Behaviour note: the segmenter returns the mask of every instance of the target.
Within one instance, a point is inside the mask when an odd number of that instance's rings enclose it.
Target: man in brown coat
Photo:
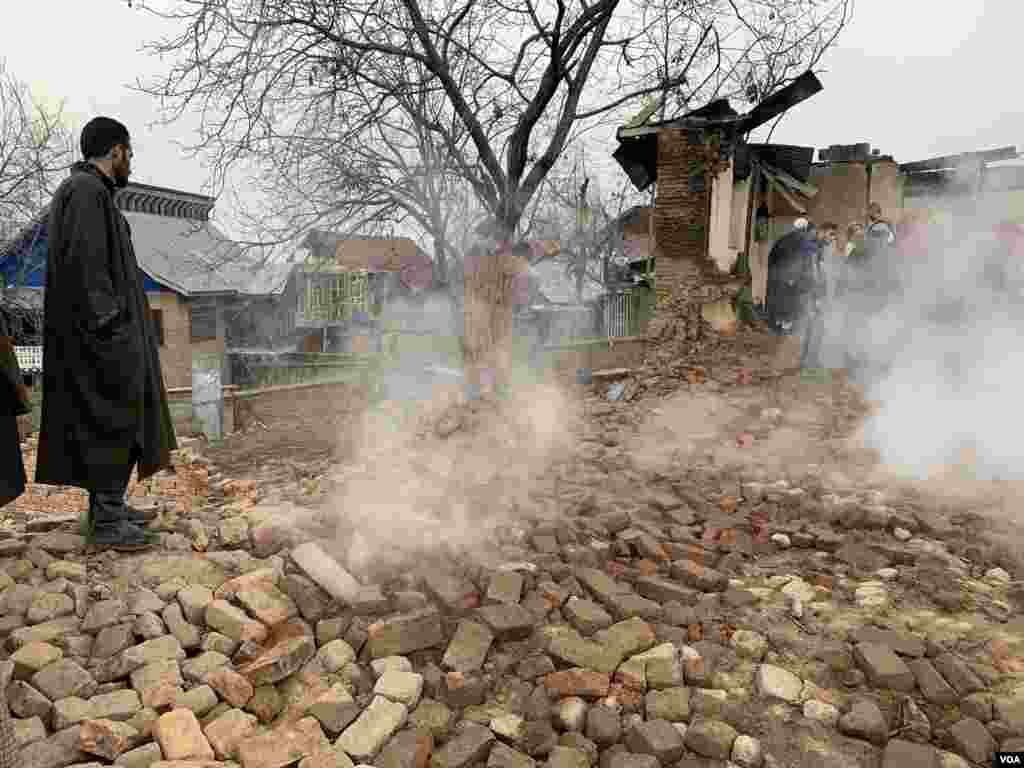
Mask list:
[[[125,505],[124,496],[135,465],[141,480],[170,465],[170,452],[177,447],[160,366],[155,335],[127,221],[115,204],[115,193],[128,182],[133,154],[128,130],[116,120],[98,116],[84,127],[80,141],[84,162],[76,163],[50,204],[44,318],[43,391],[36,482],[80,487],[89,490],[89,513],[94,543],[100,547],[127,550],[142,549],[154,542],[141,526],[147,516]]]

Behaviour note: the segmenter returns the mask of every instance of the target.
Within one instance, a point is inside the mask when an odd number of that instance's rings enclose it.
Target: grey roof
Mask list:
[[[43,307],[43,288],[27,287],[21,286],[7,288],[0,297],[0,306],[5,305],[32,311],[42,311]]]
[[[248,295],[274,295],[282,292],[295,265],[273,263],[263,265],[228,238],[212,222],[185,219],[125,210],[124,215],[131,226],[133,243],[140,268],[154,280],[186,296],[205,293],[236,293]]]
[[[131,226],[133,243],[140,268],[155,281],[186,296],[205,293],[232,293],[253,296],[281,295],[295,266],[276,263],[263,264],[228,238],[210,220],[176,214],[208,213],[208,198],[156,187],[132,184],[118,195],[118,205]],[[25,248],[38,236],[47,234],[49,205],[46,205],[15,237],[0,245],[0,261]]]

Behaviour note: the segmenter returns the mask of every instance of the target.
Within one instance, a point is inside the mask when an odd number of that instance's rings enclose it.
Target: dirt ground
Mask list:
[[[570,436],[568,450],[545,448],[528,468],[517,458],[531,449],[530,437],[467,439],[467,418],[458,416],[453,428],[442,413],[437,422],[445,437],[430,436],[434,443],[395,442],[392,427],[370,431],[352,416],[340,416],[333,422],[294,419],[256,425],[202,451],[225,477],[299,486],[313,478],[344,475],[352,465],[366,464],[368,448],[380,464],[413,449],[425,455],[402,459],[404,470],[391,470],[391,479],[376,478],[376,486],[407,483],[413,464],[432,465],[416,478],[418,496],[453,498],[451,475],[472,464],[477,477],[486,477],[471,495],[460,489],[456,495],[492,512],[517,506],[503,501],[518,482],[544,489],[561,479],[576,483],[586,462],[598,457],[595,492],[628,504],[658,476],[679,476],[698,468],[710,494],[731,492],[740,497],[741,481],[785,482],[821,493],[876,493],[888,503],[933,510],[938,517],[969,513],[987,521],[982,532],[987,539],[1001,539],[1003,548],[1024,553],[1024,541],[1018,533],[1013,501],[1024,489],[974,479],[968,456],[961,466],[939,467],[927,478],[911,476],[904,468],[884,465],[864,435],[874,404],[865,400],[863,390],[838,375],[822,381],[788,367],[779,338],[747,329],[727,343],[694,348],[665,368],[635,370],[627,378],[624,398],[610,402],[606,380],[587,387],[564,385],[550,413],[534,412],[529,417],[552,421],[552,429]],[[520,410],[533,411],[544,396],[529,395]],[[361,490],[358,501],[363,507],[376,491]],[[387,404],[377,409],[378,417],[389,409]],[[565,414],[575,411],[571,425]]]
[[[346,413],[330,421],[314,418],[295,418],[274,420],[266,423],[258,421],[246,429],[237,431],[227,436],[219,444],[204,444],[202,451],[226,476],[243,479],[253,478],[264,466],[285,463],[301,467],[318,467],[328,462],[341,460],[350,449],[346,440],[354,417]]]
[[[734,343],[701,350],[674,364],[671,371],[635,370],[627,380],[626,396],[620,402],[607,402],[607,380],[586,388],[567,384],[562,390],[567,400],[582,407],[583,416],[607,431],[609,424],[628,438],[628,449],[642,462],[701,458],[723,468],[803,476],[808,470],[839,482],[900,485],[906,481],[899,468],[881,466],[877,452],[864,442],[864,427],[874,404],[865,401],[863,389],[836,376],[828,380],[817,380],[780,367],[780,340],[767,334],[750,331]],[[342,413],[334,420],[292,418],[257,424],[226,437],[219,445],[204,445],[202,451],[228,478],[251,478],[268,465],[292,465],[301,474],[309,474],[326,463],[343,463],[355,459],[358,417]],[[972,489],[962,472],[956,481],[965,493],[980,493],[981,483]],[[950,490],[948,484],[961,468],[946,468],[944,494]],[[928,483],[909,481],[911,486],[923,491]]]

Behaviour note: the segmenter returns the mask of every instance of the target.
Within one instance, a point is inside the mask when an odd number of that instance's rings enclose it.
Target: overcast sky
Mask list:
[[[776,130],[772,141],[818,147],[864,141],[903,162],[939,155],[1011,145],[1024,151],[1024,105],[1015,61],[1024,29],[1024,4],[1009,0],[964,0],[946,5],[927,0],[855,0],[854,19],[822,64],[824,91],[791,111]],[[125,87],[137,77],[159,73],[165,64],[139,51],[141,44],[168,29],[163,21],[129,8],[124,0],[34,0],[17,4],[6,12],[0,31],[0,51],[10,71],[29,83],[38,95],[55,102],[63,98],[76,130],[95,113],[116,116],[128,125],[134,139],[134,181],[199,192],[209,177],[199,162],[185,157],[174,142],[187,141],[197,122],[192,117],[169,128],[148,127],[157,115],[154,101]],[[614,148],[614,137],[608,131],[608,152]]]

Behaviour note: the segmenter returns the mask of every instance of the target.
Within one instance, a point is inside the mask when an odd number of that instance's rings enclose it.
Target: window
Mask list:
[[[190,341],[194,343],[204,341],[215,340],[217,336],[217,310],[215,305],[192,305],[190,309]]]
[[[368,278],[366,272],[352,272],[339,274],[327,274],[307,273],[303,312],[306,320],[320,322],[337,322],[350,319],[354,311],[369,312],[368,291]]]
[[[163,315],[163,309],[151,309],[150,307],[149,312],[154,332],[158,345],[162,347],[165,345]]]

